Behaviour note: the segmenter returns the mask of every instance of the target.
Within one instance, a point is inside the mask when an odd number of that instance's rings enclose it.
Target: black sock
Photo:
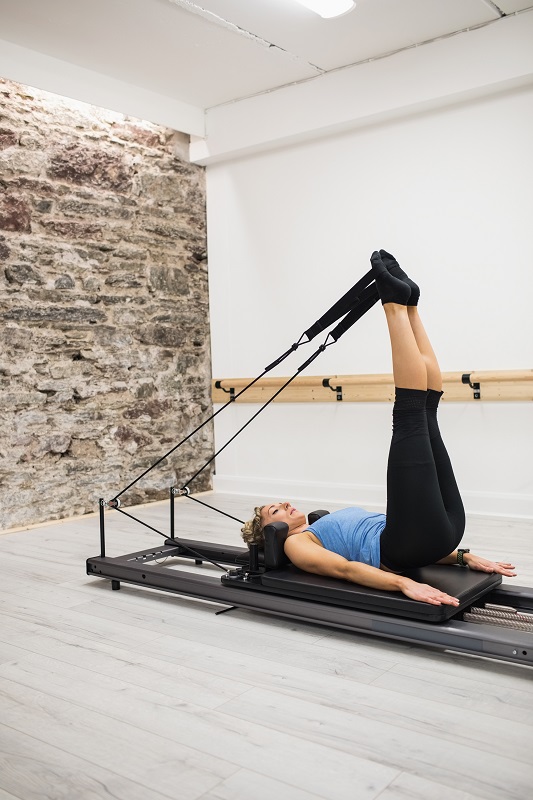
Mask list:
[[[375,250],[371,257],[371,261],[372,269],[376,284],[382,304],[391,302],[402,305],[407,305],[411,294],[410,287],[401,280],[391,274],[383,262],[379,253]]]
[[[411,288],[411,295],[407,303],[408,306],[417,306],[420,294],[420,289],[407,275],[401,267],[395,257],[386,251],[381,249],[379,252],[383,262],[390,274],[406,283]]]

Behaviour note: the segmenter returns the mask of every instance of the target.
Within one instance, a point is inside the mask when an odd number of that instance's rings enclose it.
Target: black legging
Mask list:
[[[465,517],[463,505],[449,457],[441,437],[437,420],[437,408],[442,392],[397,388],[393,414],[393,432],[387,472],[387,522],[380,539],[382,564],[392,570],[399,571],[435,563],[456,549],[464,533]]]

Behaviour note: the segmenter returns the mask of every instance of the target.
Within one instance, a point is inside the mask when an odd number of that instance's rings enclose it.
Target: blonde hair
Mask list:
[[[264,540],[263,527],[261,517],[261,512],[265,506],[254,507],[254,516],[245,523],[241,530],[242,537],[247,544],[257,544],[261,546],[264,544]]]

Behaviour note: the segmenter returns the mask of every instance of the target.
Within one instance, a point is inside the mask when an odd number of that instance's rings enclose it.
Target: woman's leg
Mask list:
[[[391,345],[393,368],[394,383],[396,387],[417,389],[425,391],[428,387],[428,373],[425,361],[420,351],[410,319],[407,306],[390,302],[383,305],[388,326]]]
[[[393,416],[393,433],[387,473],[387,523],[381,538],[382,560],[385,566],[397,570],[433,563],[453,551],[457,542],[456,526],[449,517],[443,502],[429,431],[426,407],[428,383],[435,394],[440,374],[437,361],[416,311],[408,311],[398,288],[388,282],[378,265],[376,280],[380,292],[390,334],[396,395]],[[397,297],[400,302],[390,302]]]
[[[427,375],[427,388],[438,392],[442,392],[442,377],[439,364],[427,334],[420,318],[417,306],[408,306],[407,311],[412,331],[420,354],[425,363]]]
[[[419,287],[406,275],[393,255],[384,250],[380,250],[379,254],[381,262],[392,276],[398,278],[410,287],[410,295],[407,301],[407,309],[412,330],[420,353],[425,363],[427,372],[427,388],[438,392],[442,392],[442,378],[439,365],[428,336],[422,324],[417,307],[420,295]]]
[[[428,395],[426,403],[426,412],[428,424],[428,430],[442,498],[448,517],[452,522],[456,531],[459,535],[458,544],[465,528],[465,517],[464,508],[449,456],[441,436],[437,418],[437,411],[442,393],[442,376],[437,359],[421,320],[417,307],[408,306],[408,313],[412,329],[421,354],[426,366],[428,379]]]

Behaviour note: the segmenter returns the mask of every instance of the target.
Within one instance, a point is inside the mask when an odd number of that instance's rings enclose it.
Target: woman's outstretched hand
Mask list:
[[[411,599],[436,605],[443,605],[459,606],[459,600],[427,584],[422,584],[407,578],[403,578],[400,586],[402,593]]]
[[[494,562],[471,553],[468,553],[463,556],[464,561],[470,569],[489,573],[497,573],[509,577],[514,577],[516,574],[514,565],[508,562]]]

